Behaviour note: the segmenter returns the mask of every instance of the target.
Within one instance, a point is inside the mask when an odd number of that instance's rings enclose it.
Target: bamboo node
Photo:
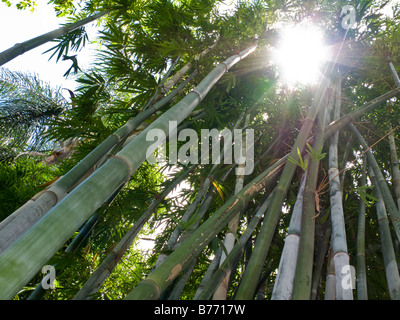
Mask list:
[[[198,88],[196,88],[191,91],[191,92],[196,93],[199,97],[201,102],[203,99],[202,94],[196,89]]]
[[[56,200],[56,204],[59,202],[60,198],[58,194],[54,191],[50,189],[47,190],[46,189],[44,193],[48,193],[53,194]],[[32,201],[38,200],[36,199]]]
[[[382,221],[383,220],[388,220],[386,216],[382,216],[384,217],[380,217],[378,220],[378,222]]]
[[[229,68],[227,64],[225,62],[221,62],[220,64],[225,66],[226,70],[225,72],[228,72]]]
[[[18,43],[14,45],[16,46],[14,47],[21,47],[23,51],[22,53],[25,53],[27,51],[23,43]]]
[[[148,278],[141,281],[146,282],[150,284],[156,291],[156,299],[160,299],[159,298],[161,295],[161,290],[157,282],[151,279],[152,278]]]
[[[121,155],[109,155],[108,159],[115,158],[122,160],[127,166],[129,170],[129,175],[127,179],[127,181],[129,180],[132,175],[133,175],[134,171],[131,164],[128,159]]]

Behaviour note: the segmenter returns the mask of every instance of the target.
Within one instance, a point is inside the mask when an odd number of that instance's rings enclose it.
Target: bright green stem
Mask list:
[[[103,159],[103,161],[107,161],[106,155],[114,148],[123,143],[130,133],[152,115],[163,107],[175,97],[194,77],[198,73],[195,70],[190,76],[168,95],[151,107],[129,120],[126,124],[105,140],[64,176],[55,182],[50,189],[44,192],[39,198],[13,213],[10,217],[1,222],[0,227],[0,253],[3,251],[51,209],[86,176],[95,165],[99,166],[99,162]]]
[[[24,54],[26,52],[46,43],[50,41],[58,38],[78,28],[83,26],[104,16],[110,12],[109,9],[108,11],[104,11],[88,17],[74,23],[64,26],[60,28],[47,33],[24,42],[15,44],[14,46],[0,53],[0,66],[6,63],[20,55]]]
[[[307,176],[303,198],[303,208],[301,222],[301,229],[296,269],[293,286],[293,300],[301,300],[310,299],[311,293],[313,266],[315,235],[315,218],[317,214],[316,207],[316,197],[318,197],[316,192],[320,161],[311,157],[309,167],[307,171]],[[326,105],[324,105],[320,111],[317,131],[313,147],[315,151],[322,150],[324,143],[324,137],[323,133],[325,128],[326,119]]]
[[[287,191],[292,181],[293,176],[297,167],[294,163],[288,161],[285,166],[281,176],[273,198],[267,212],[261,229],[256,241],[255,247],[248,264],[242,280],[237,292],[236,299],[241,300],[248,300],[253,298],[271,242],[281,214],[282,204],[286,196]],[[329,80],[324,77],[309,111],[291,151],[290,155],[293,159],[297,159],[298,155],[298,150],[302,151],[310,134],[322,100],[325,95],[326,90],[328,86]]]
[[[230,69],[233,65],[254,51],[257,46],[252,46],[242,52],[231,57],[216,67],[201,81],[195,90],[190,93],[156,120],[115,156],[111,157],[107,162],[75,189],[0,255],[0,299],[9,299],[15,296],[22,286],[26,284],[72,235],[117,188],[127,181],[146,159],[149,148],[159,146],[166,140],[161,138],[156,143],[147,140],[147,133],[154,129],[164,132],[168,137],[170,121],[176,121],[178,126],[194,109],[207,94],[224,73]]]
[[[221,255],[222,255],[222,247],[219,247],[215,255],[215,257],[211,262],[199,286],[197,290],[193,299],[197,300],[200,295],[201,295],[203,291],[211,282],[211,280],[214,274],[218,268]],[[211,295],[213,291],[209,294]]]
[[[279,161],[272,166],[256,178],[237,194],[233,196],[219,209],[208,219],[185,241],[155,270],[132,291],[125,299],[136,300],[158,299],[162,293],[172,282],[191,262],[204,248],[228,223],[231,219],[245,208],[249,201],[255,197],[262,189],[266,187],[275,180],[283,161]]]
[[[357,265],[356,271],[357,277],[357,296],[358,300],[368,300],[367,287],[366,269],[365,254],[365,222],[366,206],[365,202],[361,198],[359,205],[358,219],[357,240],[356,244],[357,248],[357,255],[356,259]],[[363,168],[361,177],[360,182],[360,187],[366,186],[366,178],[367,168],[366,164],[367,160],[365,155],[363,161]]]
[[[380,230],[381,240],[381,246],[385,269],[390,298],[393,300],[397,300],[400,292],[400,279],[398,267],[394,250],[391,234],[389,223],[387,216],[385,205],[382,197],[382,193],[378,183],[375,176],[376,172],[369,167],[369,174],[371,181],[374,186],[373,191],[375,196],[378,200],[376,203],[376,208],[378,221]]]
[[[350,124],[353,120],[357,119],[364,114],[374,109],[391,98],[395,97],[400,94],[400,88],[396,88],[376,98],[346,115],[335,121],[328,126],[325,131],[325,138],[329,137],[334,133],[339,130],[345,125]]]
[[[396,147],[395,139],[393,133],[388,136],[389,140],[390,154],[391,163],[392,171],[392,184],[394,188],[394,192],[396,197],[398,210],[399,209],[400,211],[400,175],[399,162]],[[391,127],[390,126],[388,130],[393,131]]]
[[[349,265],[349,258],[347,246],[346,232],[344,214],[341,191],[340,190],[338,151],[339,131],[336,131],[330,139],[329,154],[329,168],[328,172],[329,176],[331,216],[332,230],[332,242],[333,258],[335,266],[336,292],[336,300],[352,300],[353,296],[352,289],[342,285],[343,276],[342,269],[344,265]],[[338,82],[335,87],[335,98],[334,119],[335,121],[340,118],[341,104],[341,84],[340,73],[338,76]]]
[[[268,197],[263,203],[257,211],[256,215],[252,218],[248,226],[224,261],[204,286],[201,292],[194,299],[201,300],[205,300],[209,299],[221,282],[223,281],[227,274],[230,274],[232,268],[235,264],[243,252],[247,242],[250,238],[253,232],[261,220],[270,203],[273,192]]]
[[[282,252],[278,269],[278,274],[275,280],[274,286],[271,298],[271,300],[289,300],[292,298],[293,288],[293,283],[295,274],[298,251],[298,247],[301,229],[301,223],[303,207],[303,200],[306,178],[306,171],[302,176],[298,193],[291,215],[290,223]]]
[[[78,234],[71,242],[65,250],[66,253],[75,253],[77,249],[81,247],[89,235],[91,231],[97,223],[99,218],[106,210],[116,197],[118,193],[123,186],[121,186],[101,207],[97,209],[95,213],[92,216],[81,229]],[[40,282],[35,289],[28,298],[28,300],[39,300],[43,297],[47,290],[43,289],[42,285]],[[60,275],[59,271],[63,272],[57,268],[57,265],[53,265],[56,269],[57,275]]]
[[[365,150],[369,150],[366,153],[368,160],[369,165],[371,166],[375,174],[377,183],[381,191],[384,202],[387,209],[389,213],[397,239],[400,240],[400,214],[394,201],[389,188],[383,175],[377,162],[368,145],[356,127],[352,123],[349,126],[358,140]]]
[[[96,292],[111,273],[135,239],[137,235],[151,216],[154,211],[165,198],[170,193],[184,180],[187,178],[190,173],[197,167],[194,165],[187,170],[172,181],[168,187],[152,202],[148,208],[136,222],[133,227],[129,230],[117,245],[106,257],[74,297],[74,300],[79,300],[90,299],[92,295]]]

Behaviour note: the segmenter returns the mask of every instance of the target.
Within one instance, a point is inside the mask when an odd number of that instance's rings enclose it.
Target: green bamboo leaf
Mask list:
[[[94,21],[105,15],[109,13],[109,11],[104,11],[97,14],[93,15],[71,24],[66,25],[58,29],[49,32],[41,36],[36,37],[30,40],[23,42],[21,46],[14,46],[0,53],[0,66],[20,55],[26,52],[44,44],[51,40],[56,39],[85,25],[90,22]],[[65,44],[64,47],[69,46],[69,41],[68,44]],[[60,56],[61,50],[59,54]]]
[[[308,159],[304,159],[306,160],[304,161],[301,155],[301,153],[299,149],[297,149],[298,156],[299,160],[297,160],[290,156],[288,156],[288,160],[292,163],[298,166],[305,171],[306,171],[308,164]]]
[[[317,162],[323,160],[325,158],[326,154],[327,153],[322,153],[322,146],[318,151],[314,150],[307,142],[308,150],[305,151],[309,154],[313,161]]]
[[[217,191],[222,200],[223,202],[224,200],[224,198],[222,186],[215,181],[216,180],[211,180],[211,181],[213,185]]]
[[[356,191],[360,197],[363,202],[369,207],[373,205],[374,203],[378,201],[378,199],[372,195],[366,192],[365,190],[371,189],[375,186],[362,186],[358,188],[357,187]]]

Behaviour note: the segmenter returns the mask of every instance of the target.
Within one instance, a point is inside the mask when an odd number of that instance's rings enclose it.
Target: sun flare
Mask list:
[[[320,29],[310,24],[297,24],[299,25],[285,27],[281,32],[279,45],[275,48],[274,55],[274,61],[277,66],[283,82],[291,86],[299,84],[312,84],[318,81],[322,73],[323,63],[329,59],[329,51],[323,40],[323,35]]]

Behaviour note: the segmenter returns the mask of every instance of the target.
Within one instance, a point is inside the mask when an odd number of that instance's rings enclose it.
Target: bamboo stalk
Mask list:
[[[20,208],[7,219],[0,223],[0,253],[13,243],[19,237],[43,216],[74,188],[81,182],[96,165],[107,160],[106,154],[113,148],[123,143],[130,133],[141,125],[148,118],[163,107],[175,97],[194,77],[198,73],[195,70],[188,78],[167,96],[149,108],[128,121],[127,123],[104,141],[64,176],[58,180],[47,190],[37,198]]]
[[[329,249],[329,243],[330,243],[329,239],[331,235],[331,229],[330,224],[325,233],[322,226],[318,229],[319,235],[319,239],[317,251],[316,255],[315,264],[314,270],[312,278],[311,295],[311,300],[317,300],[319,296],[319,292],[321,285],[321,280],[322,270],[326,255]]]
[[[92,216],[86,223],[75,238],[71,242],[65,250],[66,253],[72,254],[76,252],[78,248],[82,246],[83,242],[87,239],[91,231],[97,223],[99,218],[105,211],[114,200],[120,190],[124,186],[121,186],[100,208],[96,210],[96,211]],[[42,299],[45,294],[47,290],[43,289],[41,281],[30,295],[27,300],[38,300]],[[60,271],[57,265],[52,265],[55,267],[57,275],[60,275]]]
[[[216,253],[214,258],[211,262],[195,294],[193,300],[197,300],[200,295],[205,287],[206,287],[209,282],[210,284],[213,275],[218,268],[221,255],[222,255],[222,247],[219,247]]]
[[[226,252],[224,251],[220,260],[220,266],[226,258],[226,255],[230,253],[234,246],[235,241],[235,237],[240,219],[240,215],[236,215],[228,224],[229,232],[225,236],[224,243],[225,249],[226,247]],[[230,275],[231,277],[231,269],[226,273],[225,277],[214,293],[213,300],[226,300],[228,290]],[[236,178],[235,191],[235,195],[243,189],[244,181],[244,170],[246,163],[239,165],[239,173]],[[242,137],[242,153],[246,154],[246,148],[245,141],[244,137]],[[247,114],[244,124],[244,127],[247,127],[250,119],[250,114]]]
[[[299,240],[300,238],[301,222],[303,207],[303,197],[306,179],[306,171],[302,177],[296,201],[292,212],[289,227],[281,257],[278,269],[278,274],[275,281],[273,290],[271,300],[291,300],[293,291],[293,285],[297,261]]]
[[[158,299],[162,291],[170,285],[170,284],[201,251],[227,224],[236,214],[244,209],[249,201],[257,195],[259,191],[275,181],[275,179],[283,162],[283,160],[276,163],[265,171],[251,182],[236,195],[233,196],[225,202],[223,206],[219,209],[209,218],[185,241],[155,270],[132,291],[125,299],[136,300]]]
[[[166,94],[174,85],[180,81],[180,80],[188,71],[192,66],[192,65],[191,61],[184,66],[172,77],[162,86],[162,89],[159,95]],[[197,61],[204,57],[207,54],[213,49],[215,48],[218,43],[218,41],[212,45],[204,50],[199,54],[195,56],[195,61]],[[160,97],[156,97],[156,101],[160,99]]]
[[[394,189],[396,197],[398,210],[399,209],[400,211],[400,174],[399,163],[395,141],[393,135],[389,135],[390,156],[392,168],[393,182]],[[400,79],[392,62],[390,56],[389,59],[389,65],[393,77],[397,87],[399,88],[400,86]],[[389,130],[392,131],[392,127],[389,127]]]
[[[129,248],[142,228],[162,201],[184,180],[188,177],[191,172],[195,169],[196,165],[193,165],[182,174],[175,178],[165,190],[155,199],[153,201],[148,208],[135,223],[133,227],[129,230],[121,240],[106,257],[93,273],[74,297],[74,300],[85,300],[90,299],[92,295],[98,291],[104,281],[105,281],[122,258],[125,253]]]
[[[330,124],[325,131],[325,139],[329,137],[334,133],[339,130],[344,126],[350,123],[354,120],[357,119],[364,114],[375,109],[376,108],[386,101],[400,94],[400,88],[396,88],[374,99],[344,116]]]
[[[353,296],[352,289],[342,286],[342,280],[345,275],[342,271],[342,267],[350,264],[349,259],[347,244],[342,197],[340,190],[340,186],[338,154],[338,146],[339,132],[337,131],[332,135],[329,150],[329,175],[331,215],[332,231],[332,238],[331,242],[333,253],[333,260],[335,265],[336,295],[336,300],[352,300]],[[334,120],[335,121],[340,118],[341,100],[341,81],[340,74],[338,74],[338,82],[335,88],[335,97]]]
[[[393,64],[391,60],[391,58],[389,58],[389,67],[391,71],[393,77],[396,85],[398,87],[400,87],[400,79]]]
[[[216,255],[209,267],[195,295],[195,299],[209,299],[223,278],[226,273],[226,268],[232,268],[233,264],[227,265],[226,262],[226,258],[222,266],[219,262],[222,255],[222,246],[220,246],[217,251]],[[264,202],[269,198],[270,198],[270,194],[269,194],[261,199],[255,210],[256,213],[254,219],[249,219],[251,226],[249,224],[238,243],[243,246],[243,241],[245,241],[244,250],[245,250],[251,237],[250,230],[254,230],[253,227],[255,228],[257,224],[254,224],[256,219],[260,220],[266,209],[268,205]],[[221,275],[218,279],[214,277],[219,273],[217,272],[221,272],[221,268],[223,270]],[[201,292],[206,289],[208,295],[204,298],[204,293]],[[229,261],[236,261],[237,256]],[[232,256],[232,252],[228,255],[228,259]]]
[[[345,182],[347,162],[349,154],[352,149],[351,144],[351,140],[353,139],[348,139],[350,140],[346,143],[345,150],[343,156],[342,163],[342,167],[340,171],[342,173],[339,175],[340,185],[340,191],[343,198],[344,182],[345,184]]]
[[[365,256],[365,221],[366,207],[365,203],[361,198],[359,205],[358,221],[357,236],[357,272],[357,296],[358,300],[368,300],[367,287],[366,269]],[[366,186],[367,162],[366,156],[364,156],[363,161],[363,169],[360,182],[360,186]]]
[[[189,238],[198,227],[203,219],[214,199],[217,193],[214,187],[206,196],[199,207],[194,217],[195,222],[189,230],[185,230],[180,237],[179,240],[175,239],[175,243],[171,244],[171,249],[176,250],[185,240]],[[170,299],[171,295],[175,296],[180,293],[186,283],[187,279],[190,275],[199,256],[193,258],[192,265],[189,265],[185,270],[183,275],[174,280],[174,282],[165,289],[160,297],[161,301],[166,298]],[[235,166],[231,166],[222,176],[220,179],[221,183],[225,182],[233,171]],[[153,270],[157,268],[168,256],[164,254],[160,255],[155,264]],[[213,168],[218,167],[215,164]],[[201,253],[199,251],[198,255]],[[172,289],[172,285],[174,288]]]
[[[195,212],[200,202],[202,202],[196,214],[195,218],[196,222],[192,228],[196,228],[207,211],[213,200],[217,190],[213,189],[210,193],[209,189],[211,185],[211,181],[215,172],[219,166],[219,164],[214,164],[207,177],[204,181],[202,185],[195,198],[189,206],[183,215],[181,219],[182,222],[188,222]],[[177,248],[178,244],[178,239],[182,232],[182,229],[178,226],[177,226],[168,240],[167,244],[167,248],[171,249]],[[161,253],[158,257],[153,267],[155,270],[166,258],[168,254]],[[233,169],[232,166],[221,178],[221,182],[225,182],[228,177]],[[233,129],[235,129],[239,126],[245,112],[243,112],[235,124]],[[181,241],[188,237],[192,232],[185,232],[180,241]],[[224,154],[222,151],[224,147],[220,151],[219,161],[216,162],[221,162]]]
[[[44,44],[50,41],[58,38],[76,29],[85,25],[102,17],[111,12],[111,10],[107,10],[96,14],[83,19],[74,23],[69,24],[57,29],[21,43],[17,43],[12,47],[0,53],[0,66],[10,61],[20,55],[24,54],[24,53]]]
[[[180,56],[178,56],[173,62],[171,66],[169,68],[167,72],[163,77],[157,87],[154,94],[143,108],[143,110],[146,110],[149,106],[153,104],[163,97],[163,94],[159,95],[159,91],[162,86],[163,86],[178,62],[180,58]]]
[[[397,207],[400,211],[400,171],[395,140],[393,134],[388,135],[389,141],[390,158],[392,170],[392,185],[394,189],[395,196],[396,196]],[[393,131],[391,127],[389,127],[389,131]]]
[[[167,243],[167,248],[171,250],[177,249],[184,240],[189,237],[198,226],[212,203],[216,194],[216,190],[212,189],[211,191],[207,192],[211,183],[210,179],[206,179],[206,181],[204,182],[202,190],[200,190],[197,196],[197,200],[193,202],[186,211],[181,221],[187,222],[195,213],[194,218],[195,222],[192,227],[191,230],[187,230],[182,233],[181,228],[177,227],[169,239]],[[157,268],[161,265],[164,260],[168,257],[169,254],[161,253],[157,259],[153,267],[153,270]],[[221,179],[221,183],[226,180],[233,170],[233,166],[228,171],[227,170]],[[196,204],[198,200],[202,200],[198,208]],[[216,166],[212,167],[216,169]],[[195,212],[196,207],[197,211]]]
[[[196,298],[198,300],[204,300],[209,299],[224,278],[228,271],[232,269],[233,266],[239,258],[243,252],[247,242],[250,238],[252,233],[260,222],[268,207],[272,198],[273,191],[265,200],[258,209],[255,215],[251,220],[246,229],[232,250],[221,265],[219,267],[208,282],[204,287],[201,292]]]
[[[255,50],[256,46],[252,46],[240,53],[236,54],[214,68],[199,84],[196,89],[188,94],[179,102],[156,120],[134,140],[115,156],[109,159],[106,163],[75,189],[47,214],[0,255],[0,299],[8,299],[13,297],[23,285],[31,279],[49,259],[90,216],[121,184],[128,180],[131,176],[147,158],[146,154],[149,148],[160,146],[164,142],[162,138],[155,143],[147,140],[147,133],[154,129],[163,131],[168,136],[170,120],[179,124],[187,117],[207,94],[224,73],[239,61]]]
[[[379,185],[376,179],[375,172],[369,166],[369,176],[374,187],[373,189],[374,195],[378,200],[376,204],[377,217],[380,229],[381,246],[384,263],[385,267],[387,283],[389,291],[390,298],[393,300],[397,300],[400,292],[400,279],[398,267],[394,250],[389,223],[387,216],[385,205]]]
[[[263,225],[257,238],[254,250],[250,259],[241,283],[237,292],[236,299],[241,300],[247,300],[252,298],[255,292],[258,281],[262,271],[262,267],[266,258],[281,212],[282,205],[288,189],[290,185],[297,166],[288,160],[284,168],[277,187],[276,192],[266,215],[264,221]],[[293,146],[290,155],[295,160],[298,156],[298,149],[301,153],[313,127],[314,120],[319,110],[320,105],[328,86],[328,79],[324,77],[317,91],[316,96],[312,103],[311,107]]]
[[[317,183],[320,163],[320,159],[314,159],[311,157],[304,189],[302,214],[301,223],[301,230],[298,248],[298,252],[293,287],[293,300],[299,300],[310,299],[312,279],[315,238],[315,228],[316,206],[317,189]],[[313,149],[317,151],[322,150],[324,143],[324,137],[323,133],[325,129],[326,119],[326,112],[328,105],[326,97],[325,102],[320,111],[318,118],[318,124],[315,141],[314,140]]]
[[[328,257],[327,268],[326,282],[324,299],[327,300],[335,300],[336,298],[336,291],[335,266],[333,260],[332,249],[330,249]]]
[[[177,282],[174,287],[172,291],[169,295],[167,299],[168,300],[178,300],[195,266],[197,262],[197,259],[194,259],[191,264],[187,267],[185,271],[177,280]]]
[[[367,156],[369,165],[371,166],[376,176],[377,184],[379,187],[387,210],[388,210],[397,239],[400,240],[400,214],[394,201],[391,195],[390,190],[382,173],[376,160],[366,142],[356,127],[352,124],[349,125],[355,136],[366,151]]]

